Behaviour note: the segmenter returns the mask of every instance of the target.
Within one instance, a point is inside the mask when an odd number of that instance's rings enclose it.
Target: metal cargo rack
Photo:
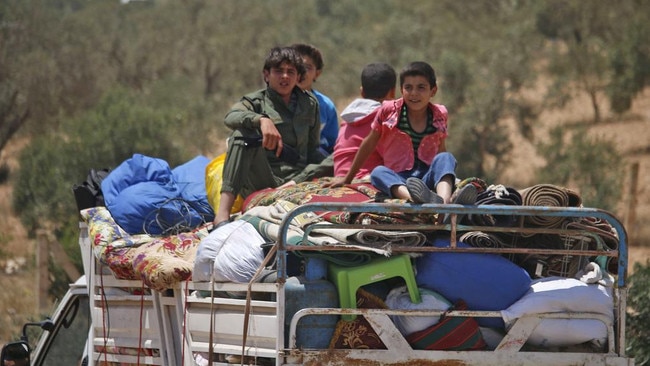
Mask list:
[[[399,213],[451,215],[451,224],[411,225],[374,224],[370,225],[334,225],[343,228],[362,228],[382,230],[413,230],[431,232],[444,231],[451,237],[450,248],[422,247],[392,247],[392,253],[419,253],[436,251],[507,254],[529,254],[575,256],[585,257],[592,256],[605,256],[616,269],[614,291],[614,323],[599,314],[579,313],[548,313],[521,317],[512,327],[494,350],[480,351],[431,351],[413,350],[390,320],[389,315],[408,315],[415,316],[438,315],[442,312],[417,310],[348,309],[326,308],[301,309],[291,320],[288,349],[281,349],[283,332],[279,332],[277,365],[401,365],[405,364],[436,365],[634,365],[634,360],[625,356],[625,325],[627,261],[627,234],[620,221],[609,212],[595,208],[490,205],[466,206],[453,204],[443,205],[436,204],[340,203],[311,203],[296,207],[285,216],[280,227],[280,239],[277,245],[277,264],[280,287],[285,275],[287,253],[294,251],[318,251],[341,250],[335,246],[289,245],[287,239],[291,221],[300,214],[311,212],[346,211],[352,213],[371,212],[381,214]],[[494,248],[463,248],[456,246],[459,233],[468,231],[501,232],[529,235],[538,234],[560,234],[593,239],[593,231],[542,227],[525,227],[524,218],[531,216],[569,218],[595,218],[608,223],[615,231],[619,242],[617,248],[581,249],[553,249],[522,247]],[[329,349],[325,350],[299,349],[295,346],[297,324],[302,317],[317,314],[323,315],[340,314],[359,314],[365,317],[386,345],[387,350],[367,349]],[[543,350],[527,351],[522,348],[540,320],[548,318],[597,319],[606,324],[608,331],[608,344],[602,352]],[[456,225],[457,215],[511,215],[520,218],[518,227],[507,227]],[[449,311],[450,316],[494,317],[500,316],[500,312],[476,311]],[[283,309],[284,293],[281,287],[278,292],[278,309]],[[304,244],[310,232],[321,224],[315,223],[305,229]],[[278,328],[283,324],[284,311],[278,311]]]

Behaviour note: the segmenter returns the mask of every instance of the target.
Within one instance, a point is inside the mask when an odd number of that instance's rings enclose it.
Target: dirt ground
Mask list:
[[[629,252],[630,272],[636,263],[645,263],[650,260],[650,225],[645,225],[650,219],[650,134],[650,89],[647,89],[634,103],[632,111],[621,117],[608,117],[601,123],[591,128],[590,132],[595,136],[612,139],[624,157],[623,163],[628,169],[622,189],[623,197],[615,213],[626,226],[630,245]],[[34,253],[35,242],[29,239],[18,218],[12,215],[10,185],[6,183],[0,186],[0,236],[0,319],[0,345],[17,336],[23,322],[33,319],[38,303],[35,293],[36,285],[36,277]],[[534,169],[542,165],[543,159],[536,154],[532,145],[523,138],[512,133],[516,148],[513,154],[514,158],[510,169],[503,175],[502,180],[515,187],[522,187],[537,183],[530,180]],[[548,122],[536,130],[536,134],[544,135],[551,126],[578,120],[586,121],[591,118],[590,104],[585,100],[577,100],[562,111],[551,111],[544,114],[539,120]],[[25,141],[15,141],[6,147],[0,156],[0,165],[7,164],[13,172],[17,169],[17,158],[21,148],[25,145]],[[631,180],[634,165],[638,167],[637,181]],[[607,111],[603,111],[603,115],[609,115]]]

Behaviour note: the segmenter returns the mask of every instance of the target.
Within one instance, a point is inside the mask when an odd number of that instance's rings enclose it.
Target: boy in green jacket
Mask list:
[[[260,189],[278,187],[289,182],[297,183],[313,178],[305,169],[309,164],[319,164],[325,157],[319,152],[320,134],[320,125],[318,101],[313,95],[302,90],[298,85],[305,73],[302,57],[296,50],[290,47],[274,47],[266,58],[263,69],[263,77],[268,87],[244,96],[225,116],[225,124],[233,130],[228,140],[228,147],[222,175],[222,185],[219,204],[214,221],[214,227],[228,222],[236,196],[240,194],[245,197]]]

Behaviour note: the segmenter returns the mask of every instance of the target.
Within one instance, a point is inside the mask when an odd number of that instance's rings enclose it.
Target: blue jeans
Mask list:
[[[441,152],[436,155],[431,165],[426,169],[422,169],[417,166],[410,170],[404,171],[398,173],[384,166],[378,166],[371,171],[370,180],[372,185],[392,198],[391,188],[397,185],[405,185],[407,177],[416,177],[422,179],[429,188],[435,191],[435,188],[444,176],[451,175],[453,184],[456,178],[455,171],[457,162],[454,156],[448,152]]]

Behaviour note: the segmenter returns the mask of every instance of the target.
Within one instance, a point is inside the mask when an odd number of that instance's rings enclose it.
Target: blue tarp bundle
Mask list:
[[[198,156],[172,170],[165,160],[150,157],[140,154],[134,154],[132,158],[125,161],[115,169],[102,181],[101,186],[106,206],[114,219],[122,228],[131,234],[147,233],[153,235],[166,235],[190,230],[214,219],[214,212],[208,202],[205,186],[205,169],[210,160],[204,156]]]

